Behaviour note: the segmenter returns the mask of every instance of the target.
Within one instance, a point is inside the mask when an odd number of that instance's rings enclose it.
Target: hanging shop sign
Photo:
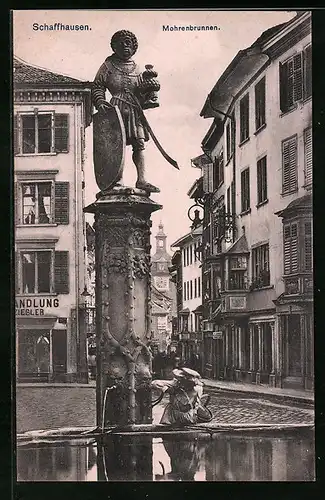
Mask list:
[[[15,304],[16,308],[16,316],[44,316],[47,309],[50,309],[59,307],[59,298],[44,298],[38,297],[40,298],[16,298]]]

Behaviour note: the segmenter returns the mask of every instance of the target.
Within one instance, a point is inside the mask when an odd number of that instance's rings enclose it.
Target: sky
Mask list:
[[[203,119],[200,113],[208,94],[224,71],[239,51],[249,46],[267,29],[294,17],[296,11],[195,11],[159,10],[145,11],[81,10],[18,10],[13,12],[13,47],[14,55],[33,65],[83,80],[92,81],[98,69],[107,56],[111,54],[110,39],[117,30],[126,29],[133,32],[138,38],[139,48],[133,58],[144,69],[144,64],[152,64],[158,73],[158,79],[161,85],[159,93],[160,107],[146,111],[147,118],[155,134],[168,154],[178,162],[181,170],[177,170],[164,159],[151,140],[146,145],[147,180],[160,188],[161,192],[150,196],[164,208],[152,214],[152,235],[156,235],[160,221],[164,224],[168,250],[173,242],[188,232],[191,223],[187,216],[188,209],[193,203],[186,194],[200,174],[200,170],[191,167],[190,159],[202,154],[201,143],[213,120]],[[95,180],[92,161],[92,126],[86,132],[86,159],[85,164],[86,204],[92,203],[98,190]],[[50,25],[56,22],[66,24],[89,24],[90,31],[33,31],[33,23]],[[125,160],[124,183],[133,186],[136,180],[136,171],[131,159],[131,152],[128,146]],[[217,31],[163,31],[163,25],[177,26],[200,25],[219,26]]]

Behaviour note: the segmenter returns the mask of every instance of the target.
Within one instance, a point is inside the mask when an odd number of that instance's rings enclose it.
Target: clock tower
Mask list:
[[[170,340],[171,334],[172,317],[176,314],[176,295],[173,282],[171,282],[169,268],[171,265],[171,255],[166,251],[167,239],[162,222],[160,222],[157,233],[155,237],[156,241],[156,250],[152,258],[152,265],[151,269],[152,279],[152,343],[161,351],[166,351]]]

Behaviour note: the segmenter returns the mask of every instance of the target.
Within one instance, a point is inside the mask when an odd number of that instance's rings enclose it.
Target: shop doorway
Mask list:
[[[283,387],[303,387],[303,347],[300,316],[299,314],[283,315],[281,319],[281,324],[283,335],[283,366],[284,378]]]
[[[53,376],[55,381],[65,381],[66,377],[67,369],[67,330],[52,330],[52,342]]]

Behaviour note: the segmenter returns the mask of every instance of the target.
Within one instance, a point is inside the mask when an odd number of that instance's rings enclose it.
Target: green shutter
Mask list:
[[[56,182],[55,185],[55,223],[60,224],[69,224],[69,182]]]
[[[298,247],[298,228],[296,223],[292,224],[291,225],[291,273],[293,273],[298,272],[299,268]]]
[[[55,251],[54,274],[54,281],[55,293],[60,294],[69,294],[69,255],[68,251]]]
[[[69,132],[68,114],[55,114],[54,119],[54,123],[55,131],[54,129],[55,139],[55,150],[57,153],[62,152],[68,152]]]

